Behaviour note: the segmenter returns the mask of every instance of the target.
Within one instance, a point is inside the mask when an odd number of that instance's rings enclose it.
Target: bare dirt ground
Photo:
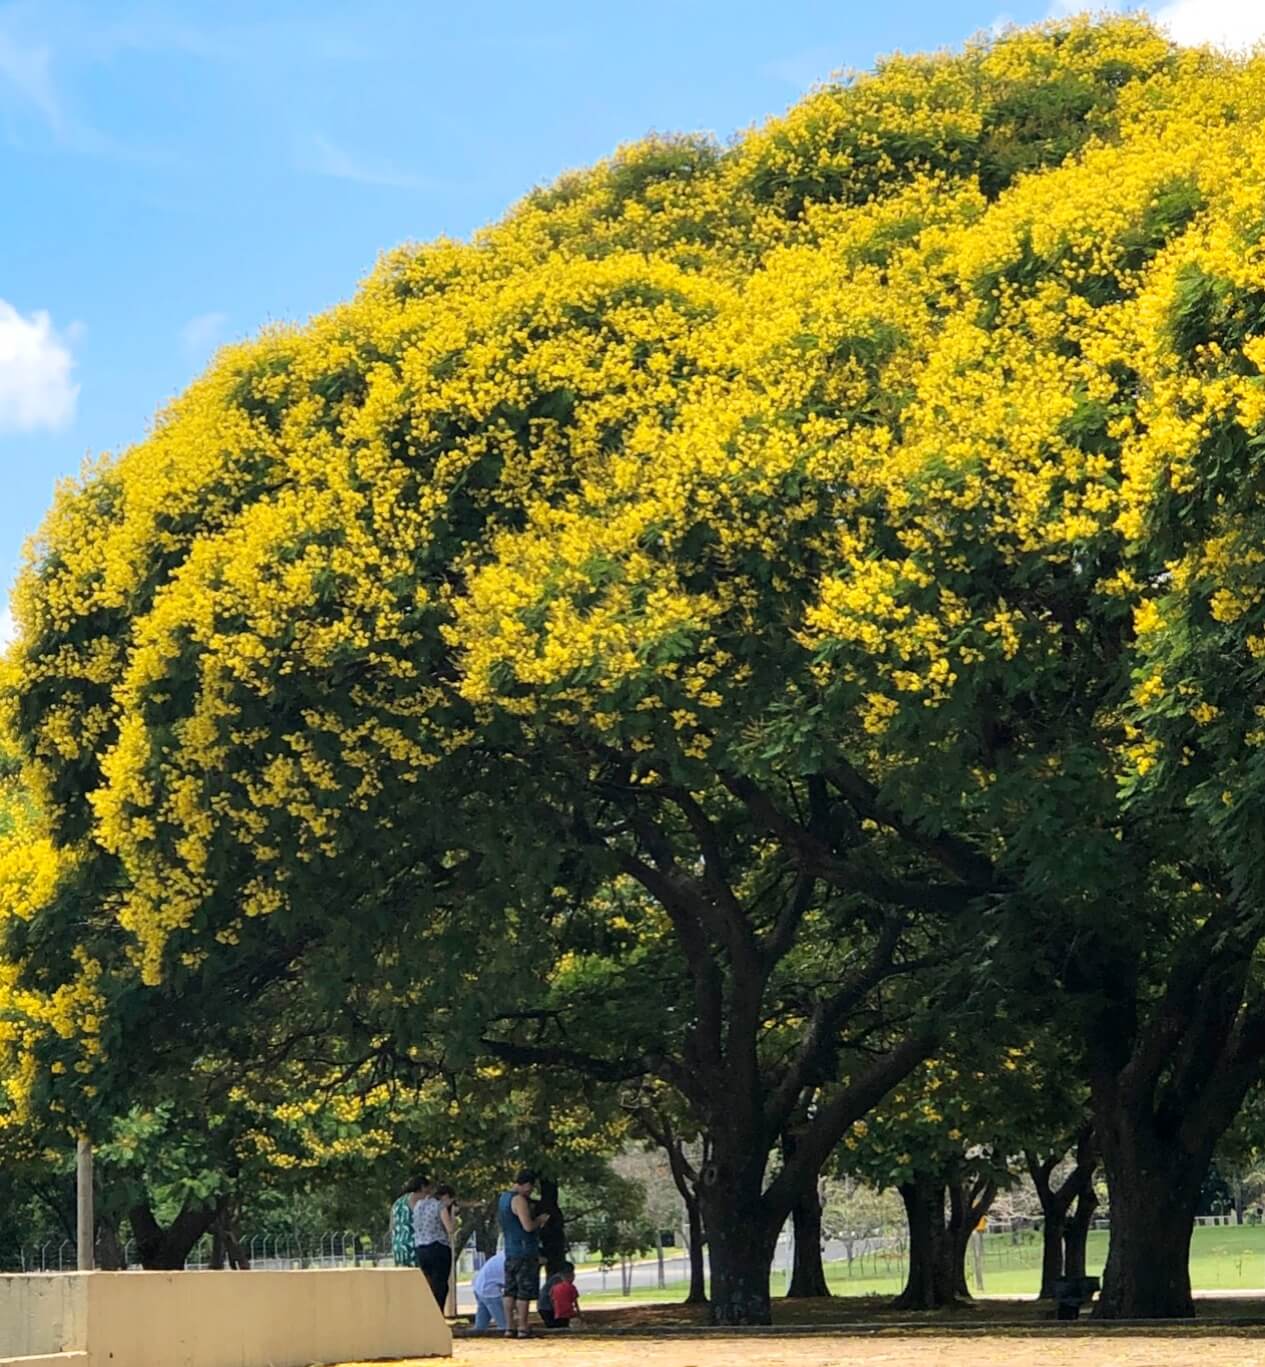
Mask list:
[[[703,1331],[707,1309],[682,1305],[648,1305],[595,1311],[586,1317],[589,1333],[537,1335],[524,1343],[495,1336],[469,1336],[458,1326],[453,1345],[453,1367],[707,1367],[976,1367],[1265,1367],[1265,1303],[1249,1297],[1198,1303],[1198,1321],[1101,1329],[1089,1323],[1053,1326],[1048,1311],[1032,1302],[980,1301],[971,1307],[898,1320],[878,1300],[838,1298],[826,1301],[779,1301],[774,1309],[778,1328],[771,1331]],[[397,1367],[428,1367],[434,1359],[393,1364]]]
[[[1260,1367],[1265,1360],[1265,1336],[1233,1338],[1086,1336],[1062,1338],[960,1337],[781,1337],[648,1340],[542,1337],[524,1342],[485,1339],[454,1342],[454,1367],[550,1367],[743,1367],[949,1367],[1194,1367]],[[429,1367],[422,1360],[399,1367]]]

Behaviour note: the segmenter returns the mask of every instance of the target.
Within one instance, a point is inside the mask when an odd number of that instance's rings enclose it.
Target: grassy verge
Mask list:
[[[1193,1237],[1190,1263],[1192,1284],[1196,1291],[1265,1290],[1265,1226],[1237,1227],[1198,1227]],[[1039,1288],[1041,1245],[1034,1235],[1016,1244],[1007,1234],[985,1236],[983,1287],[976,1285],[973,1256],[967,1259],[968,1281],[973,1292],[990,1296],[1033,1296]],[[845,1261],[826,1263],[827,1281],[834,1295],[852,1297],[890,1297],[900,1290],[906,1273],[900,1258],[867,1256],[854,1262],[850,1271]],[[585,1291],[583,1302],[596,1305],[615,1300],[631,1300],[648,1303],[683,1299],[688,1289],[686,1281],[671,1282],[666,1288],[637,1283],[628,1294],[621,1290],[618,1269],[611,1271],[607,1291]],[[1107,1253],[1107,1233],[1091,1233],[1087,1253],[1088,1272],[1100,1276]],[[785,1295],[786,1272],[779,1270],[773,1274],[772,1288],[775,1295]],[[648,1278],[648,1268],[637,1268],[637,1279]]]

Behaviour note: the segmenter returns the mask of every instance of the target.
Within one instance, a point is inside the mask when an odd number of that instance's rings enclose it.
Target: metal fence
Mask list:
[[[56,1241],[51,1239],[41,1244],[27,1246],[12,1250],[0,1250],[0,1272],[43,1272],[74,1271],[76,1267],[76,1244],[69,1240]]]
[[[392,1256],[389,1239],[348,1230],[323,1232],[309,1237],[291,1232],[255,1234],[238,1245],[251,1268],[285,1271],[298,1268],[371,1267],[391,1264]],[[70,1240],[51,1240],[14,1249],[0,1249],[0,1272],[45,1272],[74,1271],[76,1264],[76,1245]],[[208,1234],[196,1244],[185,1263],[186,1270],[204,1270],[212,1265],[213,1241]],[[135,1240],[129,1240],[123,1248],[124,1264],[128,1270],[141,1268],[139,1250]]]
[[[250,1269],[283,1270],[310,1268],[369,1268],[389,1266],[394,1262],[390,1242],[383,1231],[375,1235],[351,1230],[330,1230],[308,1235],[298,1230],[258,1232],[242,1240],[239,1246]],[[572,1255],[580,1269],[578,1280],[583,1292],[625,1295],[684,1284],[689,1278],[689,1257],[679,1249],[667,1249],[661,1263],[654,1257],[627,1260],[604,1266],[586,1265],[585,1249],[574,1249]],[[898,1278],[904,1276],[907,1254],[907,1234],[891,1229],[860,1237],[829,1239],[823,1249],[823,1259],[832,1266],[832,1275],[859,1280]],[[1021,1218],[991,1223],[983,1244],[985,1268],[1014,1269],[1040,1266],[1040,1235],[1037,1220]],[[76,1269],[76,1249],[73,1240],[53,1240],[0,1251],[0,1272],[68,1272]],[[185,1264],[187,1270],[204,1270],[212,1267],[213,1243],[208,1234],[193,1248]],[[775,1255],[773,1272],[790,1273],[793,1245],[787,1235],[782,1236]],[[468,1281],[482,1259],[468,1246],[458,1259],[458,1281]],[[140,1269],[139,1249],[132,1239],[122,1249],[127,1269]],[[1231,1226],[1237,1223],[1233,1214],[1198,1217],[1199,1226]],[[1107,1229],[1107,1219],[1095,1219],[1094,1229]]]

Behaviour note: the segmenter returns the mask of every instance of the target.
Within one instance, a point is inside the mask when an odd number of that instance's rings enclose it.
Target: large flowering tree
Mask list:
[[[672,1047],[595,1060],[505,1009],[485,1047],[621,1075],[656,1070],[685,1095],[714,1148],[704,1195],[719,1319],[766,1319],[768,1261],[777,1227],[843,1132],[934,1047],[938,1023],[915,1013],[884,1021],[865,1069],[840,1062],[896,975],[957,960],[981,910],[1006,921],[977,944],[1080,1000],[1114,1220],[1106,1310],[1136,1316],[1190,1311],[1183,1250],[1203,1165],[1261,1063],[1252,955],[1262,935],[1247,830],[1256,730],[1224,718],[1208,622],[1241,633],[1234,687],[1253,684],[1253,443],[1265,412],[1256,331],[1263,67],[1175,50],[1141,20],[1080,21],[1018,32],[955,57],[892,59],[871,76],[826,89],[724,153],[703,140],[654,140],[535,195],[472,244],[442,243],[390,255],[348,305],[224,352],[139,445],[63,491],[31,553],[4,690],[28,777],[48,815],[49,889],[29,919],[10,918],[13,989],[82,995],[79,1066],[96,1071],[115,983],[196,996],[226,972],[280,976],[315,943],[346,946],[349,973],[399,979],[399,953],[355,954],[362,925],[378,947],[393,918],[443,931],[415,975],[450,980],[468,1017],[530,957],[534,924],[566,928],[573,908],[630,883],[655,906],[683,997]],[[824,1087],[786,1167],[767,1180],[769,1147]],[[765,1047],[792,1020],[800,1035],[788,1052]],[[1198,756],[1230,795],[1209,799]]]

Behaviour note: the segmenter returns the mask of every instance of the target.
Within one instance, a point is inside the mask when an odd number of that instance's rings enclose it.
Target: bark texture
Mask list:
[[[1041,1207],[1043,1218],[1043,1241],[1042,1270],[1039,1300],[1054,1299],[1056,1282],[1065,1277],[1084,1276],[1086,1239],[1093,1211],[1097,1203],[1092,1182],[1098,1159],[1091,1126],[1085,1125],[1077,1137],[1075,1166],[1059,1183],[1052,1177],[1063,1156],[1060,1151],[1042,1158],[1030,1151],[1024,1155]],[[1072,1208],[1075,1203],[1077,1225],[1073,1228]]]
[[[972,1301],[966,1278],[965,1263],[971,1236],[993,1202],[997,1189],[995,1181],[986,1175],[967,1180],[958,1171],[947,1174],[917,1175],[914,1180],[898,1187],[905,1208],[909,1238],[909,1262],[906,1286],[892,1304],[893,1308],[905,1310],[937,1310]]]
[[[128,1216],[144,1270],[182,1270],[190,1253],[204,1234],[210,1229],[215,1217],[215,1206],[211,1204],[186,1204],[166,1229],[159,1224],[148,1201],[140,1201],[131,1206]]]
[[[1154,984],[1155,968],[1143,961],[1140,947],[1085,943],[1073,987],[1093,991],[1085,1025],[1094,1127],[1107,1181],[1111,1214],[1109,1254],[1095,1316],[1106,1319],[1173,1319],[1193,1316],[1188,1257],[1200,1192],[1217,1143],[1234,1121],[1248,1089],[1259,1079],[1265,1058],[1265,1001],[1248,975],[1262,931],[1260,918],[1225,889],[1211,914],[1174,947],[1158,993]]]
[[[788,1298],[828,1298],[831,1294],[825,1275],[822,1256],[822,1195],[817,1182],[796,1201],[792,1211],[794,1250],[792,1273],[787,1293]]]
[[[552,1275],[560,1271],[567,1258],[568,1248],[564,1215],[559,1202],[559,1186],[556,1178],[542,1176],[540,1184],[539,1212],[550,1214],[550,1219],[540,1230],[540,1244],[541,1256],[547,1275]]]

